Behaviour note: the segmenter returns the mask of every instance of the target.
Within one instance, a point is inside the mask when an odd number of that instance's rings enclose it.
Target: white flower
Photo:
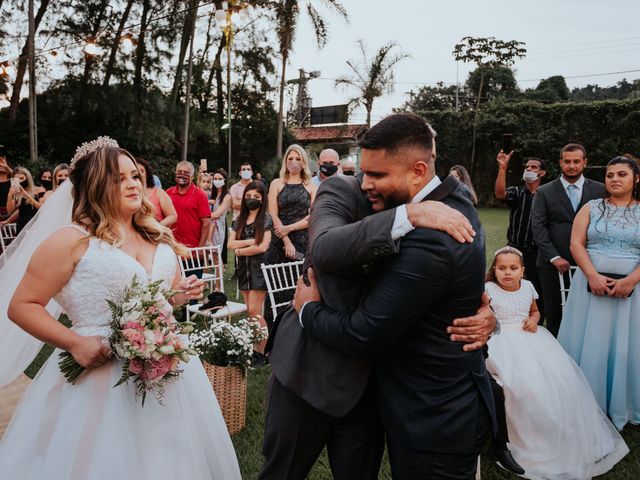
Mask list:
[[[169,345],[166,345],[159,347],[157,350],[161,353],[165,355],[169,355],[174,353],[175,352],[175,348],[173,346]]]

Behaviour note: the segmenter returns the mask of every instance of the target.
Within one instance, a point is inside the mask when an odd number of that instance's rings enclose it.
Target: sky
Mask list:
[[[540,79],[555,75],[564,75],[570,88],[592,84],[613,85],[619,80],[640,78],[640,31],[637,26],[640,15],[640,0],[539,0],[535,1],[509,0],[469,0],[447,1],[410,0],[396,1],[367,0],[341,0],[350,15],[348,23],[322,3],[314,0],[329,25],[329,41],[323,49],[318,49],[311,23],[305,13],[301,17],[287,78],[296,78],[300,67],[308,71],[319,70],[322,77],[310,81],[307,86],[315,107],[343,103],[354,95],[355,90],[334,89],[333,78],[350,72],[346,60],[362,61],[356,41],[363,39],[371,56],[381,46],[390,41],[397,42],[401,51],[412,56],[399,63],[395,69],[395,90],[393,94],[377,99],[374,103],[372,122],[379,120],[406,100],[408,91],[437,82],[456,83],[456,63],[451,55],[454,45],[465,36],[492,36],[504,41],[515,40],[525,42],[528,52],[526,58],[516,61],[514,66],[520,89],[535,87]],[[458,74],[459,81],[463,83],[474,65],[460,63]],[[350,123],[364,123],[366,113],[362,109],[351,114]],[[593,74],[630,71],[634,72],[597,76]]]

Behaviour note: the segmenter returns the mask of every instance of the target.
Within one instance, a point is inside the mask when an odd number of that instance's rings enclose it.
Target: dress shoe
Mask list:
[[[516,461],[509,450],[505,448],[500,450],[496,449],[492,450],[492,453],[496,460],[502,467],[511,472],[518,475],[523,475],[525,471]]]

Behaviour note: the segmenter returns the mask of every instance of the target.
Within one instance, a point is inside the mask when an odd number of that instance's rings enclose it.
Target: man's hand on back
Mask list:
[[[488,293],[484,292],[482,298],[482,303],[475,316],[453,320],[453,326],[447,327],[447,333],[449,333],[451,341],[464,342],[463,350],[468,351],[478,350],[486,344],[491,335],[495,330],[497,320],[490,306]]]
[[[473,229],[469,221],[463,214],[456,210],[441,202],[435,201],[426,201],[418,203],[406,205],[408,219],[414,227],[428,228],[445,232],[457,241],[461,243],[471,243],[476,233]]]

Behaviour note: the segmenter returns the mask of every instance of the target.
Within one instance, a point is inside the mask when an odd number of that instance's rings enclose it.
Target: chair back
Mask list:
[[[288,305],[290,301],[276,303],[275,294],[281,292],[295,290],[298,279],[302,273],[302,268],[304,260],[268,265],[262,263],[261,268],[265,281],[274,319],[276,318],[279,308]]]
[[[207,282],[211,291],[216,290],[224,293],[223,265],[220,246],[215,246],[209,245],[209,246],[190,248],[188,254],[181,258],[180,265],[181,275],[185,278],[193,274],[201,273],[201,279]]]
[[[570,266],[569,271],[565,274],[558,272],[559,278],[560,287],[561,303],[563,314],[564,310],[566,304],[570,287],[571,280],[574,274],[578,267],[576,266]],[[569,274],[568,275],[568,281],[566,281],[565,275]]]
[[[17,235],[16,223],[10,223],[4,225],[0,227],[0,252],[3,252]]]

